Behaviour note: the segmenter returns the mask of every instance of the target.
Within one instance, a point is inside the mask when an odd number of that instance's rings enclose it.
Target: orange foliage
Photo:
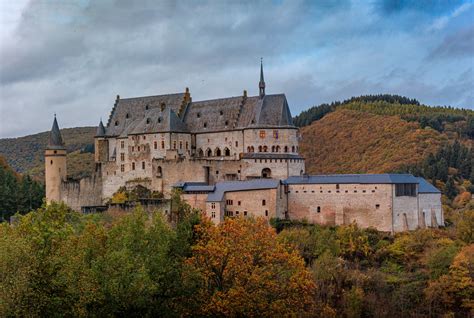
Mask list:
[[[446,141],[446,137],[429,128],[421,129],[417,123],[409,123],[396,116],[388,116],[359,112],[351,110],[340,109],[309,125],[302,128],[301,154],[306,158],[306,169],[308,173],[380,173],[397,170],[400,166],[418,163],[431,152],[435,153],[438,148]]]
[[[310,273],[305,267],[304,261],[296,251],[290,252],[285,245],[278,241],[275,230],[263,219],[253,220],[240,218],[229,219],[217,226],[207,223],[201,224],[197,230],[200,239],[193,249],[193,257],[187,261],[193,272],[197,272],[201,282],[200,287],[192,300],[187,300],[194,303],[197,311],[191,312],[188,315],[207,316],[271,316],[275,317],[288,316],[314,315],[315,308],[314,294],[315,286]]]

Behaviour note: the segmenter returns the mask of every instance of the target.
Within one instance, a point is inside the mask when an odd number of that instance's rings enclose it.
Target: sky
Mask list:
[[[212,1],[44,0],[0,0],[0,138],[13,137],[49,130],[56,112],[60,127],[96,126],[101,118],[106,122],[117,94],[123,98],[184,92],[189,86],[193,101],[241,95],[245,88],[252,95],[258,95],[260,58],[263,58],[267,94],[286,93],[293,116],[312,106],[361,95],[386,93],[404,95],[429,105],[447,105],[474,109],[474,2],[451,0],[334,1],[330,0],[308,1],[236,1],[216,0]]]

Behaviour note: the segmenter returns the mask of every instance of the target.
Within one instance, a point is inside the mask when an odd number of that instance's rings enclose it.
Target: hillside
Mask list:
[[[441,145],[447,142],[448,138],[429,127],[421,129],[418,123],[404,121],[398,116],[379,115],[347,109],[338,109],[333,112],[326,114],[322,119],[302,128],[301,154],[306,158],[306,169],[309,174],[332,173],[378,173],[396,171],[401,167],[418,163],[431,153],[435,153]]]
[[[0,156],[4,156],[7,160],[10,166],[17,172],[30,174],[41,179],[44,177],[44,157],[43,159],[44,150],[47,144],[49,131],[36,134],[17,138],[0,139]],[[79,127],[73,128],[62,129],[61,132],[68,151],[68,174],[74,178],[90,174],[93,170],[93,155],[90,153],[79,153],[82,149],[93,144],[96,127]]]

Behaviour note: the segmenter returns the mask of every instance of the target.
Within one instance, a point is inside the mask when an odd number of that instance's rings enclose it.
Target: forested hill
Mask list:
[[[17,138],[12,138],[0,139],[0,156],[4,156],[10,165],[16,172],[29,174],[40,179],[44,177],[44,150],[47,144],[49,132],[44,132]],[[96,127],[79,127],[63,129],[61,131],[68,153],[68,172],[71,177],[79,177],[90,174],[93,168],[93,144]]]
[[[335,102],[312,107],[295,117],[293,122],[299,127],[304,127],[322,118],[327,114],[333,112],[338,109],[349,109],[379,115],[393,115],[398,116],[405,121],[416,122],[423,128],[430,127],[440,132],[444,132],[450,134],[457,134],[453,138],[459,137],[464,138],[474,138],[474,110],[462,109],[446,106],[438,106],[434,107],[420,104],[418,100],[396,95],[368,95],[366,96],[355,97],[341,102]]]

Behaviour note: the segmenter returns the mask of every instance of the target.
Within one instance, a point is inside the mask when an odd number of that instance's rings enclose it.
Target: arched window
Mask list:
[[[224,150],[224,155],[226,156],[230,156],[231,154],[230,149],[226,147]]]
[[[250,153],[251,151],[251,149],[249,145],[247,148],[247,152]]]
[[[197,152],[198,156],[200,157],[204,157],[204,152],[200,147]]]
[[[269,168],[266,168],[262,169],[262,178],[271,178],[271,170]]]
[[[220,157],[221,156],[221,152],[220,148],[216,148],[215,151],[215,156]]]
[[[147,118],[146,123],[149,124],[151,123],[151,119],[149,118]]]
[[[258,147],[260,153],[261,151],[262,153],[262,146],[261,145]]]
[[[272,146],[271,151],[274,152],[275,152],[275,146]]]
[[[212,150],[208,148],[206,152],[207,156],[208,157],[212,157]]]
[[[263,146],[263,152],[267,152],[268,151],[268,147],[266,146],[267,145]]]
[[[288,146],[285,146],[284,148],[284,152],[287,153],[288,151]]]
[[[160,166],[158,166],[157,171],[157,177],[161,178],[162,176],[162,167]]]
[[[255,150],[253,146],[249,147],[251,148],[251,151],[249,152],[254,152]]]
[[[130,119],[130,114],[128,112],[126,115],[127,120],[129,117]]]
[[[280,152],[280,146],[276,146],[276,152]]]

